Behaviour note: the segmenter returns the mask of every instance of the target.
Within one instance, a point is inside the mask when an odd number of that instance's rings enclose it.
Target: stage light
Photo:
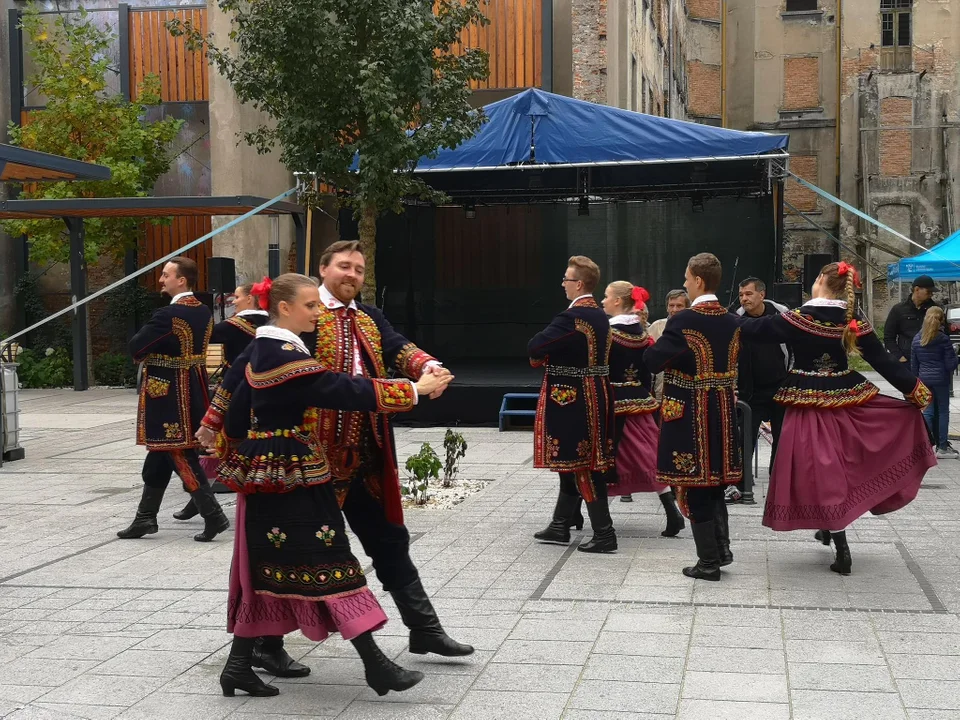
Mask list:
[[[465,217],[468,219],[475,219],[476,215],[476,209],[474,201],[468,201],[464,206]]]
[[[578,207],[578,216],[589,216],[590,213],[589,208],[589,201],[586,196],[582,196],[579,200]]]
[[[691,197],[692,207],[692,212],[696,213],[700,213],[704,212],[704,197],[700,194],[695,194]]]

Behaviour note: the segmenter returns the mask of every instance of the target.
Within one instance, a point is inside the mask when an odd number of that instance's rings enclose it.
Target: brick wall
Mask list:
[[[820,59],[816,57],[785,57],[784,61],[783,74],[783,110],[796,110],[816,108],[820,106]]]
[[[607,29],[606,25],[607,9],[607,0],[573,0],[571,7],[573,45],[573,96],[578,99],[605,104],[607,97],[606,89],[607,71]]]
[[[884,176],[909,176],[911,172],[912,158],[912,132],[908,130],[884,130],[879,133],[879,152],[880,174]],[[905,127],[913,124],[913,102],[911,98],[899,97],[888,97],[881,100],[880,107],[880,127]]]
[[[721,112],[721,83],[720,66],[707,64],[696,60],[687,62],[688,88],[688,113],[694,116],[719,116]]]
[[[784,195],[785,200],[801,211],[818,211],[818,196],[813,191],[806,188],[794,179],[789,177],[786,182]],[[813,184],[818,184],[818,158],[814,155],[795,155],[790,158],[789,168],[794,174]],[[791,210],[787,207],[786,212],[792,214]]]
[[[695,19],[703,19],[721,21],[721,4],[720,0],[687,0],[686,4],[688,13],[688,17]]]

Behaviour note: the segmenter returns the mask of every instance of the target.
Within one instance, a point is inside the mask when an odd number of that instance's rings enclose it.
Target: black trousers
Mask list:
[[[724,503],[724,487],[719,486],[715,487],[691,487],[686,490],[690,521],[694,523],[711,521],[715,519],[717,503]]]
[[[562,494],[580,496],[581,493],[577,485],[576,478],[573,473],[558,473],[560,481],[560,491]],[[607,491],[607,477],[605,473],[599,472],[592,472],[591,475],[595,495],[597,500],[606,500],[608,496]]]
[[[162,451],[149,450],[143,465],[142,477],[145,484],[153,488],[164,489],[168,486],[172,473],[176,472],[181,479],[185,491],[191,493],[203,486],[209,484],[204,471],[200,464],[198,454],[195,449]]]
[[[785,408],[771,399],[764,397],[751,399],[748,403],[751,409],[751,426],[749,430],[755,446],[759,435],[760,424],[764,421],[771,421],[772,445],[770,463],[771,469],[776,453],[784,419]],[[751,462],[752,458],[743,457],[744,462]]]
[[[362,474],[358,474],[351,482],[342,510],[350,528],[360,541],[366,555],[370,557],[377,577],[387,592],[405,587],[419,578],[417,569],[409,554],[410,538],[409,533],[405,525],[388,522],[382,504],[372,497],[364,484]]]

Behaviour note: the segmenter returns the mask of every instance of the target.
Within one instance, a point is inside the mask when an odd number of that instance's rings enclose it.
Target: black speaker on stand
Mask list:
[[[810,293],[813,284],[819,275],[822,268],[833,261],[833,257],[831,254],[819,253],[814,254],[804,254],[803,278],[802,285],[805,292]]]
[[[235,259],[227,257],[210,257],[208,261],[208,288],[214,297],[214,301],[220,312],[219,319],[223,321],[225,314],[223,297],[227,294],[232,292],[236,287]]]

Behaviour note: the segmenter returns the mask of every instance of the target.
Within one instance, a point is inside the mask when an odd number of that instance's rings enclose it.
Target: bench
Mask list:
[[[221,380],[222,372],[224,366],[223,345],[210,343],[208,346],[206,357],[206,371],[207,369],[210,384],[214,386]]]
[[[534,418],[536,413],[536,406],[539,398],[539,394],[533,393],[508,393],[504,394],[499,414],[499,429],[501,432],[511,426],[508,421],[513,417],[525,417]]]

